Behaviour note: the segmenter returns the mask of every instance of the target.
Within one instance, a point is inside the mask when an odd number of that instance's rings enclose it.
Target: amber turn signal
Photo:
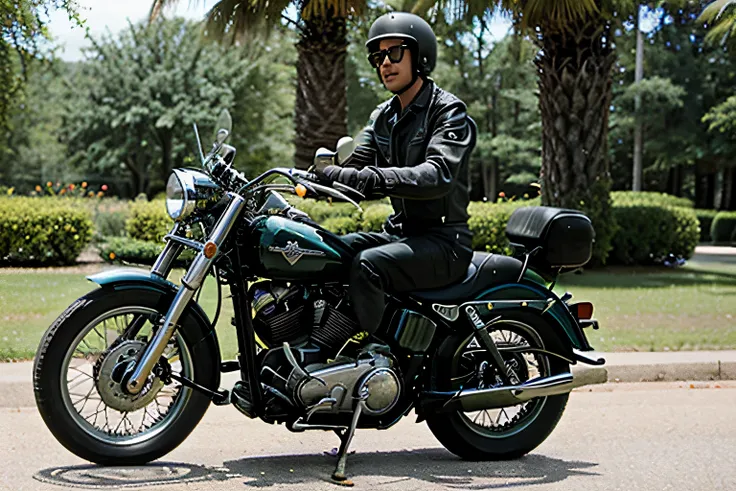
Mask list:
[[[305,197],[307,193],[307,188],[303,185],[298,183],[295,187],[296,194],[300,197],[304,198]]]
[[[212,258],[216,255],[217,251],[217,246],[215,243],[211,242],[207,242],[204,247],[204,255],[207,259],[211,259]]]

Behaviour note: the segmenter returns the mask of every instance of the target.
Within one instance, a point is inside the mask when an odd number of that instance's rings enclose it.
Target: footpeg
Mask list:
[[[254,410],[250,395],[249,387],[242,382],[237,382],[231,391],[230,396],[230,402],[242,413],[251,419],[255,418]]]

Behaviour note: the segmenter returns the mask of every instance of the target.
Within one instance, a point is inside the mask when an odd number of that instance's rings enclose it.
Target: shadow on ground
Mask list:
[[[420,449],[411,451],[357,453],[348,457],[348,475],[358,488],[367,480],[371,485],[399,483],[413,479],[450,488],[465,489],[513,489],[520,486],[560,482],[571,476],[594,476],[599,474],[588,470],[598,464],[588,462],[568,461],[537,455],[530,455],[517,460],[498,462],[469,462],[460,460],[443,449]],[[242,483],[243,487],[267,488],[301,484],[308,488],[320,483],[329,482],[336,461],[334,456],[307,454],[252,457],[225,462],[219,469],[180,463],[156,463],[145,466],[125,467],[74,466],[42,470],[34,476],[37,480],[68,487],[105,489],[110,488],[132,488],[201,481],[232,481],[230,488],[236,483]]]

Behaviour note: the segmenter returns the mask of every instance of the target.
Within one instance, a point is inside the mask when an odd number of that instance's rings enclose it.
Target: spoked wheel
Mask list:
[[[39,410],[49,428],[61,443],[80,457],[102,464],[125,464],[144,463],[164,455],[180,444],[196,425],[208,407],[208,399],[175,381],[166,382],[150,374],[140,394],[132,395],[123,390],[123,375],[128,367],[144,351],[168,305],[159,295],[149,290],[108,291],[98,290],[77,301],[59,317],[43,338],[34,367],[36,397]],[[162,356],[161,365],[165,369],[209,387],[214,383],[215,367],[212,360],[194,356],[193,349],[202,332],[191,317],[184,317]]]
[[[473,460],[496,460],[517,458],[531,451],[544,441],[554,428],[562,415],[568,398],[568,394],[535,398],[510,407],[469,412],[459,411],[429,415],[426,420],[432,432],[447,449],[464,459]],[[509,371],[512,384],[520,384],[527,381],[569,371],[569,365],[561,359],[525,349],[535,348],[550,349],[559,343],[550,326],[542,319],[526,312],[509,312],[488,330],[499,349]],[[501,379],[494,367],[490,354],[473,335],[454,337],[447,346],[451,366],[435,367],[435,382],[439,390],[452,391],[474,388],[484,389],[503,386]]]

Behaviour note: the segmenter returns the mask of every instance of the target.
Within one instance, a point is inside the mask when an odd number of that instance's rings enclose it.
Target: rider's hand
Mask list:
[[[332,182],[339,182],[356,190],[365,196],[368,197],[376,193],[380,193],[383,187],[383,182],[379,174],[375,171],[368,167],[358,169],[351,167],[327,166],[323,171],[324,176]]]

